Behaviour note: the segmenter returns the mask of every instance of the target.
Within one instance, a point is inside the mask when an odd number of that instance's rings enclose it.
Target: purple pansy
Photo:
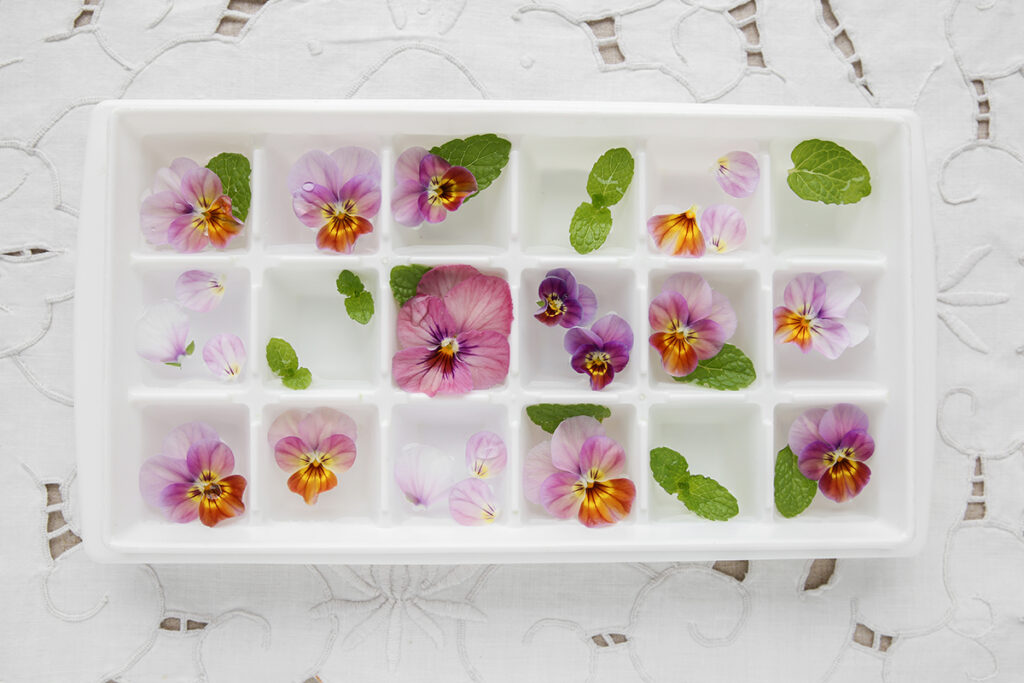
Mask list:
[[[830,359],[836,359],[848,348],[861,342],[867,335],[867,328],[863,321],[867,318],[866,308],[857,299],[861,289],[845,272],[831,271],[818,275],[811,273],[801,273],[787,284],[784,293],[784,305],[774,309],[775,330],[776,338],[783,343],[796,343],[804,354],[813,349]]]
[[[819,490],[827,497],[836,502],[844,502],[859,494],[870,480],[871,472],[865,461],[873,455],[875,447],[874,441],[868,433],[869,421],[867,416],[860,408],[843,402],[828,409],[817,408],[806,411],[792,424],[788,437],[788,446],[798,457],[798,465],[801,472],[807,478],[818,482]]]
[[[479,189],[475,178],[468,168],[453,166],[441,157],[431,154],[423,147],[413,147],[404,151],[398,158],[395,168],[395,185],[392,207],[396,222],[413,228],[425,221],[432,223],[442,222],[446,217],[448,212],[457,210],[467,198]]]
[[[548,326],[560,325],[565,328],[588,325],[592,321],[597,309],[597,301],[594,292],[588,287],[578,283],[572,273],[568,269],[558,268],[547,272],[538,289],[539,300],[536,304],[541,307],[533,316],[539,321]]]
[[[680,273],[670,277],[665,283],[660,294],[652,300],[649,309],[649,323],[653,331],[648,342],[659,352],[665,371],[674,377],[683,377],[693,372],[700,361],[712,358],[720,352],[724,344],[735,332],[737,325],[736,315],[728,299],[723,295],[714,291],[701,276],[691,273]]]
[[[633,344],[633,334],[628,323],[618,315],[608,314],[595,322],[589,330],[581,327],[573,328],[566,333],[564,340],[564,348],[572,356],[571,365],[576,372],[589,375],[592,390],[601,390],[612,381],[616,373],[620,372],[626,367]]]

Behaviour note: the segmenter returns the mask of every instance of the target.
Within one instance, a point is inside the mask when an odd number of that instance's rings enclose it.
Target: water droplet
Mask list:
[[[314,190],[316,186],[313,182],[307,182],[302,185],[302,189],[305,191],[310,192]]]
[[[534,65],[535,61],[532,57],[528,55],[524,55],[520,61],[521,66],[525,69],[529,69]]]
[[[320,55],[323,51],[323,46],[319,41],[315,40],[309,40],[307,43],[307,48],[311,55]]]

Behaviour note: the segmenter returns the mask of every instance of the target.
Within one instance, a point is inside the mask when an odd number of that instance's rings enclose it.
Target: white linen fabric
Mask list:
[[[1024,359],[1024,271],[1024,5],[1014,0],[461,0],[41,0],[0,0],[0,477],[0,606],[0,680],[12,682],[284,681],[748,681],[1020,681],[1024,671],[1024,439],[1020,412]],[[108,98],[284,98],[536,98],[907,107],[924,120],[936,245],[939,357],[933,502],[927,543],[919,556],[904,560],[770,561],[672,564],[431,567],[253,566],[100,566],[88,560],[77,541],[72,409],[71,375],[73,271],[86,124],[93,103]]]

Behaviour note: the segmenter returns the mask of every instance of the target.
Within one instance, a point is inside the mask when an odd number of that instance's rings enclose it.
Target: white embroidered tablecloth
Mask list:
[[[1024,377],[1024,299],[1013,291],[1024,279],[1024,4],[1015,0],[312,0],[0,0],[0,484],[0,680],[7,682],[284,681],[800,681],[1024,681],[1024,431],[1019,388]],[[72,408],[71,375],[73,272],[86,123],[93,103],[109,98],[280,98],[394,97],[701,101],[914,108],[924,123],[936,245],[939,354],[935,467],[929,537],[920,556],[899,560],[765,561],[654,565],[412,567],[268,566],[100,566],[87,559],[78,538]]]

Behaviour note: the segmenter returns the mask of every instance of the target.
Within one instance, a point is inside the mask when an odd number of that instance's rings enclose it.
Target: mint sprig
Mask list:
[[[300,367],[296,352],[288,342],[279,338],[270,338],[266,348],[266,357],[268,365],[272,372],[279,376],[286,387],[295,390],[307,389],[310,385],[312,380],[311,372],[306,368]]]
[[[415,295],[420,280],[432,267],[415,264],[392,267],[390,274],[390,287],[396,300],[400,306],[404,304]]]
[[[374,303],[372,295],[365,287],[358,275],[347,269],[341,272],[337,278],[336,285],[339,293],[346,297],[344,303],[346,311],[351,319],[362,325],[368,324],[374,313]]]
[[[601,421],[611,416],[610,408],[596,404],[534,404],[526,407],[526,413],[530,420],[547,433],[553,433],[562,421],[569,418],[579,416],[589,416]]]
[[[596,207],[590,203],[583,201],[575,211],[570,224],[570,243],[579,254],[587,254],[599,248],[606,240],[612,226],[613,221],[611,213],[607,207]]]
[[[735,391],[751,385],[756,379],[756,373],[752,361],[738,348],[729,344],[724,344],[721,350],[716,356],[699,362],[697,368],[688,375],[681,377],[673,377],[676,382],[695,384],[709,388],[726,391]]]
[[[794,167],[788,171],[787,183],[793,192],[802,199],[830,204],[853,204],[871,193],[870,173],[861,161],[848,150],[834,142],[811,138],[800,143],[790,152]]]
[[[626,148],[613,148],[604,153],[593,166],[588,177],[587,191],[592,202],[583,202],[576,209],[570,222],[570,243],[579,254],[590,253],[603,245],[612,227],[612,217],[608,207],[615,205],[623,198],[631,183],[634,172],[634,159]]]
[[[726,521],[737,515],[739,511],[738,501],[726,488],[710,477],[690,473],[686,459],[675,450],[665,447],[651,449],[650,456],[650,467],[655,481],[668,493],[675,496],[690,510],[700,517],[714,521]]]
[[[231,199],[233,215],[241,222],[246,220],[251,203],[251,189],[250,185],[251,167],[249,160],[244,155],[236,153],[222,153],[215,156],[207,163],[206,167],[220,178],[224,193]]]
[[[803,512],[812,503],[817,491],[817,483],[805,477],[799,469],[797,456],[788,445],[778,453],[775,465],[774,480],[774,499],[776,508],[785,518],[792,518]]]
[[[441,157],[454,166],[466,167],[475,177],[478,191],[464,200],[468,201],[492,184],[500,175],[510,158],[511,142],[494,134],[472,135],[464,139],[455,139],[430,149],[430,153]]]

